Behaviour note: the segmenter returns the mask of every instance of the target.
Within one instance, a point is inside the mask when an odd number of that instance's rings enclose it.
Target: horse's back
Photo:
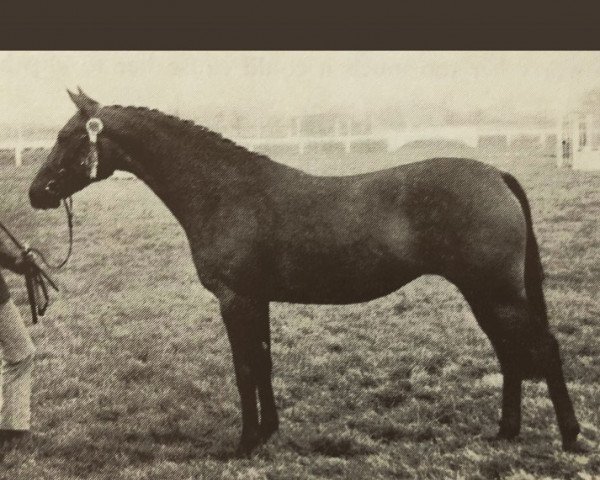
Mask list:
[[[479,276],[504,269],[506,278],[520,275],[520,252],[525,240],[525,230],[519,204],[502,180],[502,171],[474,160],[440,158],[404,165],[373,173],[342,177],[323,177],[305,176],[283,184],[275,200],[271,226],[267,236],[278,290],[294,290],[298,298],[311,299],[318,295],[319,302],[325,302],[336,293],[345,300],[352,298],[374,297],[398,288],[412,279],[426,273],[439,274],[449,278],[471,275]]]

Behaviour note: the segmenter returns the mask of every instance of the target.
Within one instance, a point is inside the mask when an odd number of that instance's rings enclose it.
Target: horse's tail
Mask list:
[[[544,275],[538,245],[533,228],[530,205],[526,194],[522,187],[516,178],[508,173],[502,171],[502,176],[505,183],[518,200],[525,216],[527,232],[526,243],[525,268],[525,287],[527,296],[534,315],[546,328],[548,325],[547,309],[542,286]]]

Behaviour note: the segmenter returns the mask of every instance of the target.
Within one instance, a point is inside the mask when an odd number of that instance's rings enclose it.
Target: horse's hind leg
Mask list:
[[[542,365],[550,397],[554,407],[562,439],[563,449],[568,450],[577,450],[579,446],[577,444],[577,439],[580,429],[568,391],[564,378],[558,343],[552,334],[549,331],[537,348],[536,353]]]
[[[548,384],[549,393],[555,409],[564,449],[572,449],[579,432],[579,428],[564,379],[558,345],[556,339],[549,330],[546,323],[536,318],[535,309],[531,308],[525,296],[516,294],[475,295],[465,294],[480,325],[489,338],[498,356],[504,378],[502,409],[499,438],[512,438],[519,433],[521,417],[520,409],[521,397],[521,384],[523,379],[544,378]]]
[[[522,380],[531,376],[527,344],[533,333],[526,300],[519,296],[491,295],[487,292],[475,293],[471,289],[463,291],[479,324],[488,337],[498,357],[503,378],[502,409],[498,438],[509,439],[516,437],[520,433],[521,418]]]

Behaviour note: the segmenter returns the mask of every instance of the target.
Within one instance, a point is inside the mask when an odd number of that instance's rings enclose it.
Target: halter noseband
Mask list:
[[[87,131],[91,146],[91,151],[86,162],[89,168],[89,176],[91,180],[96,179],[98,170],[98,166],[99,160],[97,144],[98,136],[102,131],[104,127],[103,123],[98,117],[91,117],[86,123],[86,131]]]

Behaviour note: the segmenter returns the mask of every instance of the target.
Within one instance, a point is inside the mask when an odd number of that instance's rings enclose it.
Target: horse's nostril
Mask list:
[[[56,183],[57,182],[53,180],[49,180],[45,187],[45,191],[51,194],[55,194],[56,193],[55,189]]]

